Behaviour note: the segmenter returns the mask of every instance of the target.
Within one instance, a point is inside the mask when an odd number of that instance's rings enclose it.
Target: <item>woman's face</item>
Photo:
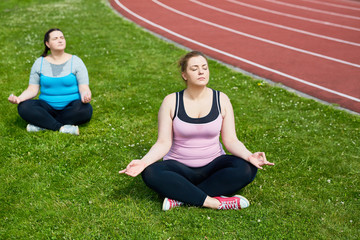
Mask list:
[[[54,31],[49,34],[49,39],[47,43],[46,41],[46,45],[50,48],[51,51],[55,51],[64,50],[66,47],[66,41],[64,36],[62,32],[60,31]]]
[[[190,85],[201,86],[205,86],[208,84],[209,80],[209,72],[207,60],[204,57],[200,56],[196,56],[189,59],[188,62],[187,66],[186,71],[182,73],[182,78],[186,81],[188,86]]]

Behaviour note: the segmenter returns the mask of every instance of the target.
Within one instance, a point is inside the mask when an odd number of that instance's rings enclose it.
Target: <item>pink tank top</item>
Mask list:
[[[222,125],[222,119],[220,107],[219,92],[214,90],[213,91],[213,101],[211,111],[207,116],[200,118],[191,118],[186,114],[183,101],[183,96],[184,90],[176,93],[176,102],[175,115],[173,121],[173,142],[170,151],[164,156],[163,160],[176,160],[190,167],[201,167],[206,165],[219,156],[225,154],[225,153],[219,139]]]

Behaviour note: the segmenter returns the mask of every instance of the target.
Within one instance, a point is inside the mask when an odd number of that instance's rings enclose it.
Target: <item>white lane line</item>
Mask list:
[[[191,15],[180,11],[169,6],[156,0],[151,0],[155,3],[169,10],[178,14],[186,17],[218,28],[227,31],[246,37],[250,38],[270,44],[302,53],[321,58],[331,61],[347,65],[358,68],[360,68],[360,64],[353,63],[339,59],[316,53],[302,49],[301,49],[284,44],[279,43],[271,40],[266,39],[242,32],[208,21]]]
[[[359,4],[358,0],[340,0],[338,1],[347,2],[348,4],[352,3],[350,4],[358,4],[359,6],[360,2]]]
[[[351,15],[341,14],[333,12],[322,10],[312,8],[308,7],[301,6],[299,5],[282,2],[275,0],[263,0],[265,1],[276,4],[290,7],[304,10],[318,13],[330,15],[346,18],[348,18],[356,20],[360,20],[360,17],[353,16]]]
[[[188,0],[190,1],[207,8],[212,9],[219,12],[237,17],[248,20],[271,26],[284,29],[291,31],[300,33],[324,39],[351,45],[356,46],[360,46],[360,43],[357,43],[344,40],[331,37],[314,33],[286,26],[258,19],[232,12],[219,8],[213,6],[205,3],[203,3],[197,0]]]
[[[313,19],[303,17],[291,14],[281,12],[264,8],[249,4],[244,3],[240,1],[232,0],[226,0],[229,2],[247,7],[262,11],[278,15],[287,17],[311,22],[325,25],[335,27],[351,30],[358,31],[360,31],[360,28],[357,28],[349,26],[338,24],[330,22]]]
[[[314,0],[301,0],[304,1],[314,3],[322,5],[330,6],[340,8],[347,9],[351,10],[360,11],[360,8],[347,6],[338,4],[334,4],[320,1]]]
[[[115,0],[115,3],[120,7],[133,16],[145,22],[150,25],[168,33],[174,36],[185,40],[196,45],[200,46],[223,55],[237,60],[257,67],[262,69],[285,77],[304,84],[339,96],[358,102],[360,102],[360,99],[340,92],[318,85],[304,80],[287,74],[265,66],[256,63],[251,61],[223,51],[202,43],[194,40],[172,31],[162,26],[150,21],[147,19],[135,13],[129,9],[119,2],[119,0]]]

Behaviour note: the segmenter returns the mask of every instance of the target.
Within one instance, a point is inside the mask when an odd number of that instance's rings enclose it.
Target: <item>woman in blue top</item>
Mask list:
[[[18,96],[11,94],[8,99],[12,104],[18,104],[18,111],[20,116],[29,123],[27,126],[27,131],[32,132],[48,129],[76,135],[79,135],[79,128],[76,126],[90,121],[92,114],[92,107],[89,102],[91,101],[91,91],[89,87],[89,82],[88,73],[86,67],[80,58],[65,52],[66,44],[65,38],[61,30],[55,28],[47,31],[44,37],[45,50],[41,57],[36,60],[32,67],[30,76],[29,87]],[[39,99],[32,99],[38,95],[40,89]],[[52,52],[48,56],[48,50]]]

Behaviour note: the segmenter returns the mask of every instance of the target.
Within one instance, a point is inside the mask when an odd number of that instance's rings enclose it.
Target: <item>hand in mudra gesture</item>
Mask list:
[[[146,167],[146,164],[142,161],[137,159],[132,161],[127,165],[127,167],[126,168],[118,172],[121,174],[124,173],[130,176],[135,177],[141,173]]]
[[[255,152],[248,158],[249,162],[253,164],[253,165],[259,169],[263,169],[262,166],[267,165],[273,166],[275,164],[268,161],[267,160],[264,152]]]

